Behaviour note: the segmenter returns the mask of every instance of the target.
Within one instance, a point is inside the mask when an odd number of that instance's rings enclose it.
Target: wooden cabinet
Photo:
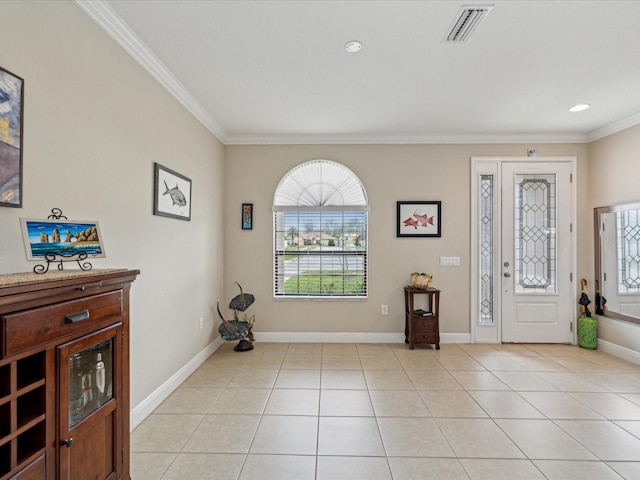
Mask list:
[[[423,289],[412,286],[404,286],[405,304],[405,343],[408,343],[412,351],[415,347],[415,344],[435,344],[437,350],[440,350],[439,319],[439,310],[440,292],[437,288],[429,287]],[[426,295],[424,307],[417,308],[416,295]]]
[[[129,293],[131,284],[140,272],[129,270],[96,270],[85,272],[79,271],[51,272],[44,275],[28,274],[0,275],[0,480],[65,479],[129,479]]]

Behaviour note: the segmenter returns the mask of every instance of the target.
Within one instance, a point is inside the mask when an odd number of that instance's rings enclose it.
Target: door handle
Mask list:
[[[512,275],[508,272],[505,272],[503,275],[503,276],[508,278],[509,277]]]
[[[62,445],[67,446],[65,447],[70,448],[73,443],[74,439],[72,438],[67,439],[63,440]]]

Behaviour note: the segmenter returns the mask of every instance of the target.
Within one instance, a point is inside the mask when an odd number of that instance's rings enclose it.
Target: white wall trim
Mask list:
[[[588,138],[588,142],[590,143],[613,134],[634,126],[640,124],[640,113],[613,123],[600,128],[589,133]]]
[[[225,145],[265,145],[276,144],[280,145],[315,144],[408,144],[501,144],[542,143],[579,144],[588,142],[588,135],[579,133],[513,134],[506,133],[484,134],[467,133],[459,134],[362,134],[358,135],[350,134],[293,134],[259,135],[227,134]]]
[[[615,356],[627,361],[640,365],[640,352],[630,349],[598,338],[597,345],[598,349],[604,352]]]
[[[271,342],[325,343],[404,343],[404,333],[361,333],[349,332],[345,333],[329,332],[254,332],[256,341]],[[466,333],[440,333],[441,343],[470,343],[470,334]]]
[[[206,361],[208,357],[218,349],[224,343],[219,335],[215,340],[206,347],[172,376],[132,409],[130,415],[130,430],[132,431],[149,415],[199,367]]]

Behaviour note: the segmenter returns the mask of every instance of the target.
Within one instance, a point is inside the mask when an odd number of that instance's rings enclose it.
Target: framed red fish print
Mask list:
[[[441,201],[397,201],[397,237],[441,237]]]
[[[191,180],[188,178],[172,170],[157,163],[154,163],[154,207],[153,214],[166,217],[183,220],[190,221],[191,217]]]

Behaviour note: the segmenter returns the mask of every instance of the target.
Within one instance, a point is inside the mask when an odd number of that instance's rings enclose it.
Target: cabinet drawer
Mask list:
[[[436,344],[438,341],[437,335],[435,331],[416,331],[413,336],[414,343],[423,344],[421,343],[432,344]]]
[[[123,309],[122,291],[117,291],[95,295],[46,307],[42,307],[13,314],[2,316],[4,336],[3,341],[4,346],[3,357],[15,354],[57,338],[90,328],[110,318],[120,318]]]
[[[414,317],[413,330],[417,332],[420,331],[432,332],[436,330],[436,322],[434,318]]]

